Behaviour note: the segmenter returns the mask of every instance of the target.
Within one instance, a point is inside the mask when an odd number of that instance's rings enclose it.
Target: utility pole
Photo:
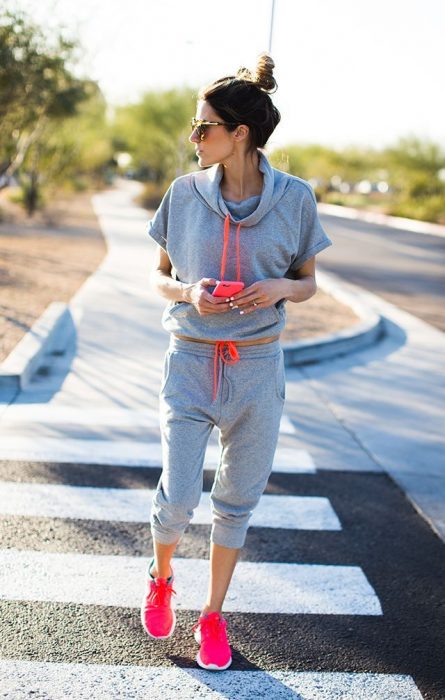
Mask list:
[[[271,13],[270,25],[269,46],[269,54],[271,54],[272,46],[273,30],[274,16],[275,4],[275,0],[272,0]]]

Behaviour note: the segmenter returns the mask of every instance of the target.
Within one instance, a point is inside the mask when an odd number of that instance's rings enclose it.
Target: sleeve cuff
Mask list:
[[[152,227],[151,222],[150,223],[147,230],[149,236],[157,243],[166,251],[167,242],[165,238],[157,231]]]
[[[294,261],[289,269],[295,271],[299,269],[306,261],[314,256],[323,250],[332,245],[332,241],[329,239],[324,239],[315,245]]]

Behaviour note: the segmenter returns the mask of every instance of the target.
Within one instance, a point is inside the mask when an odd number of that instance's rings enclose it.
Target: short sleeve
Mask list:
[[[319,219],[315,195],[312,189],[308,185],[307,192],[303,199],[301,214],[299,244],[298,251],[292,261],[289,272],[295,272],[309,259],[326,248],[332,245],[332,241],[328,236],[323,228]]]
[[[167,246],[167,240],[168,222],[172,185],[170,185],[152,219],[149,222],[147,232],[165,251]]]

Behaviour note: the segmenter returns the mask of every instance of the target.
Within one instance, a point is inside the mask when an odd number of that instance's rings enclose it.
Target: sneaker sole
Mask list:
[[[200,652],[197,653],[196,660],[197,662],[200,667],[207,670],[218,671],[226,670],[231,664],[232,662],[232,658],[230,658],[228,662],[223,666],[219,666],[215,664],[206,664],[202,661],[200,656]]]
[[[145,595],[144,597],[141,608],[140,618],[142,626],[145,631],[147,635],[154,639],[158,639],[161,640],[170,638],[173,634],[175,629],[176,623],[176,615],[174,609],[172,605],[173,622],[172,627],[168,635],[162,636],[156,636],[151,633],[146,626],[145,621],[143,610],[143,606],[145,602]]]

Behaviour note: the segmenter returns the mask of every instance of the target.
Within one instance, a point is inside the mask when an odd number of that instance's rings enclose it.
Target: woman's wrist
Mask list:
[[[181,288],[181,300],[188,303],[192,303],[191,295],[191,291],[194,285],[188,283],[184,283],[180,282]]]
[[[311,276],[307,276],[297,280],[285,279],[282,281],[286,283],[285,290],[285,294],[284,298],[289,301],[296,303],[308,300],[310,298],[316,293],[316,284],[315,279]]]
[[[154,289],[163,297],[171,301],[177,302],[184,301],[191,303],[191,299],[190,292],[193,284],[184,283],[173,279],[170,274],[157,270],[151,274],[151,282]]]

